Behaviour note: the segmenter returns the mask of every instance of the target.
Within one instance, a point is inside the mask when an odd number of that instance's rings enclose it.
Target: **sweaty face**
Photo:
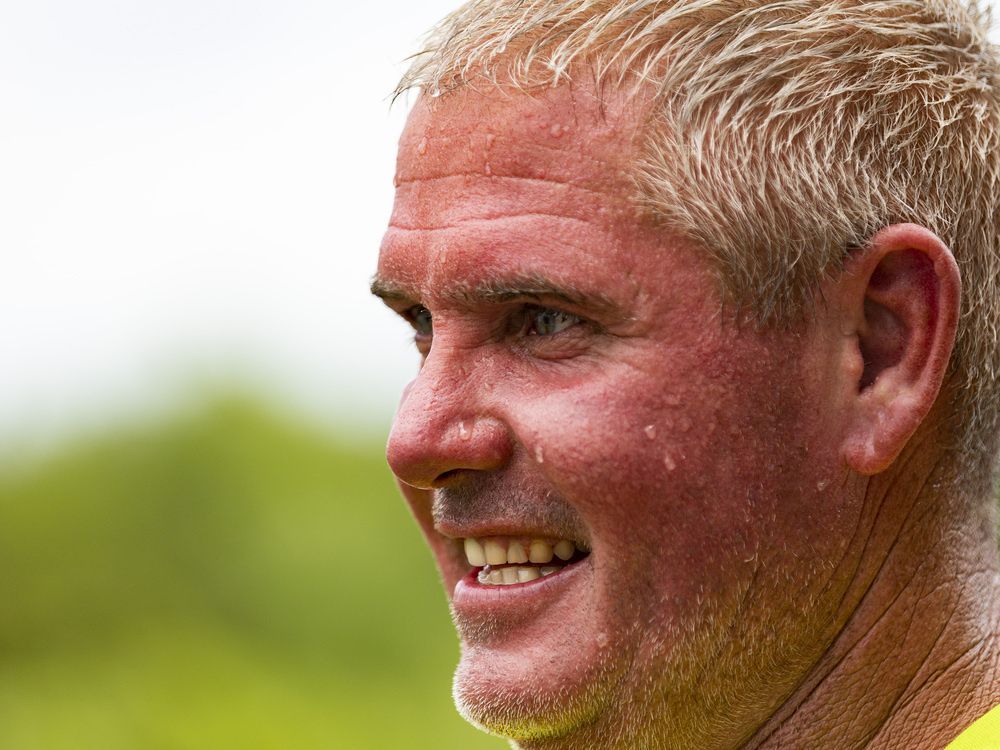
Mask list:
[[[612,100],[599,105],[589,93],[564,86],[536,96],[513,92],[458,92],[431,103],[418,101],[400,142],[395,209],[381,249],[375,291],[412,324],[423,365],[403,396],[388,445],[388,460],[437,558],[463,648],[453,690],[465,717],[530,747],[635,747],[671,735],[674,747],[738,739],[754,729],[752,717],[780,702],[825,646],[822,623],[838,593],[829,578],[853,523],[829,491],[839,474],[818,414],[820,369],[807,334],[759,334],[727,322],[707,266],[694,248],[640,218],[627,172],[635,156],[642,107]]]

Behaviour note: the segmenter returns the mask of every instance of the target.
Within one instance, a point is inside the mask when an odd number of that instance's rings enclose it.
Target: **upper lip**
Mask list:
[[[440,488],[434,492],[431,511],[434,528],[444,537],[452,539],[499,537],[503,536],[555,540],[566,539],[574,542],[578,547],[590,549],[590,540],[575,508],[557,493],[526,478],[509,471],[504,473],[482,473],[450,486]]]

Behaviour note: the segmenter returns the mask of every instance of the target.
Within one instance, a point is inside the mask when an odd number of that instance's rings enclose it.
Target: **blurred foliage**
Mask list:
[[[379,445],[368,438],[332,437],[245,397],[212,398],[201,408],[160,423],[126,427],[74,443],[28,465],[6,465],[0,477],[0,747],[21,750],[293,750],[373,748],[501,748],[506,744],[469,728],[455,713],[450,696],[450,675],[457,657],[457,644],[430,557],[391,480]]]

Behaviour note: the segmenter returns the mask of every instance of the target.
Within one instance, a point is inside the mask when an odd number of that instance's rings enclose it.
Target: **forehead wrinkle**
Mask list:
[[[527,133],[518,138],[512,138],[504,148],[453,149],[447,156],[402,160],[397,165],[395,183],[397,187],[423,182],[453,178],[478,178],[486,176],[496,179],[522,180],[570,186],[604,195],[614,193],[607,187],[612,184],[619,192],[631,183],[632,159],[625,159],[620,153],[608,154],[604,159],[582,148],[572,148],[567,145],[551,146],[529,140],[532,135]],[[545,162],[544,172],[539,169],[539,162]]]
[[[526,211],[513,213],[501,213],[494,215],[488,215],[463,219],[444,224],[434,225],[429,224],[421,225],[407,225],[397,220],[392,221],[390,225],[393,229],[406,232],[436,231],[465,226],[512,219],[529,218],[542,218],[586,224],[591,224],[588,220],[575,216],[542,211]]]
[[[485,227],[487,222],[546,220],[568,223],[565,231],[558,231],[559,235],[577,236],[579,227],[588,233],[593,230],[605,232],[610,219],[628,212],[634,214],[636,206],[630,195],[593,189],[549,179],[494,177],[432,178],[398,186],[389,226],[399,230],[426,230],[475,227],[477,223]]]
[[[608,184],[614,184],[610,178],[599,180],[564,180],[557,177],[525,174],[511,174],[499,173],[494,169],[490,175],[485,175],[482,169],[466,171],[458,171],[439,174],[418,175],[406,178],[396,178],[396,188],[420,185],[429,185],[437,182],[454,181],[464,183],[470,179],[484,179],[488,177],[490,182],[497,183],[508,182],[512,184],[522,183],[559,188],[569,188],[589,193],[602,199],[632,200],[632,193],[618,190],[608,190]],[[622,172],[621,177],[629,179],[631,184],[631,172]],[[446,189],[455,189],[450,186]]]

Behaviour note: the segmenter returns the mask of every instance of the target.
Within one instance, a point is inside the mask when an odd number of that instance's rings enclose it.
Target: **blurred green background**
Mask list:
[[[44,455],[0,457],[0,574],[3,608],[0,623],[0,747],[21,750],[170,750],[384,748],[501,748],[507,744],[471,729],[454,713],[449,682],[458,647],[433,563],[385,467],[381,437],[334,434],[244,392],[206,395],[164,417],[125,422],[47,449]]]

